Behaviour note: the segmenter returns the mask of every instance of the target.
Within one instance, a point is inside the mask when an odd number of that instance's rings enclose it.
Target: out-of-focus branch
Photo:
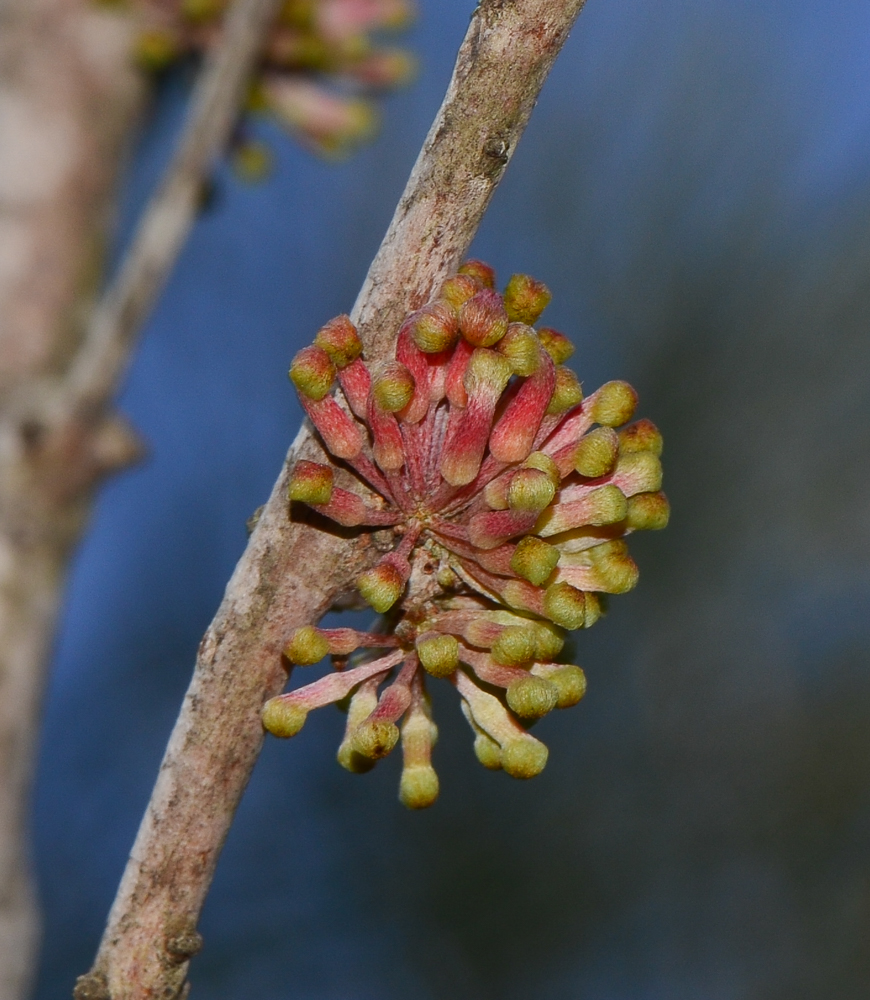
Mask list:
[[[113,411],[113,399],[136,335],[173,263],[194,215],[200,185],[226,141],[265,32],[281,0],[235,0],[222,41],[200,79],[182,144],[140,227],[117,278],[87,324],[83,319],[90,305],[108,231],[117,170],[145,88],[131,66],[132,20],[97,10],[90,0],[0,0],[0,744],[4,749],[0,763],[0,998],[18,1000],[26,995],[33,970],[39,923],[29,871],[26,825],[44,683],[69,555],[87,520],[93,488],[104,475],[127,465],[140,453],[135,435]]]
[[[66,402],[75,411],[87,411],[102,405],[113,396],[128,361],[133,342],[175,262],[193,222],[203,183],[214,163],[225,148],[266,33],[283,0],[236,0],[228,13],[220,44],[211,52],[197,82],[182,139],[164,177],[143,214],[118,273],[94,313],[84,342],[72,368],[65,388]]]
[[[218,611],[201,643],[195,671],[125,872],[92,971],[78,980],[75,997],[120,1000],[183,996],[189,960],[201,943],[195,927],[226,835],[264,740],[259,712],[265,699],[278,693],[286,681],[280,653],[291,628],[317,619],[373,558],[368,535],[346,540],[289,520],[286,494],[288,471],[299,457],[316,457],[320,448],[305,428],[297,438]],[[484,0],[476,11],[458,57],[450,87],[352,314],[361,330],[370,359],[385,355],[405,312],[421,304],[466,251],[524,127],[547,74],[584,0]]]
[[[119,426],[101,428],[74,458],[69,450],[55,447],[47,430],[58,381],[82,334],[80,318],[92,298],[98,263],[108,232],[118,168],[141,105],[142,83],[130,65],[131,24],[94,8],[88,0],[1,0],[0,5],[0,747],[0,998],[22,1000],[29,992],[39,935],[39,922],[29,863],[28,815],[44,684],[69,551],[80,532],[88,510],[80,495],[67,491],[69,460],[79,469],[113,464],[129,443]]]

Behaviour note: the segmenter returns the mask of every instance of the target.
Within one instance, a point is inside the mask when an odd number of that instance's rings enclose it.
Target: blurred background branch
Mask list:
[[[228,139],[264,36],[281,0],[239,0],[231,9],[223,39],[204,68],[181,145],[147,211],[113,283],[91,310],[109,231],[118,170],[138,115],[144,88],[129,60],[135,22],[98,10],[85,0],[5,0],[0,9],[0,441],[0,741],[4,749],[0,771],[0,997],[16,1000],[28,993],[38,939],[39,918],[30,876],[27,820],[44,681],[69,558],[86,524],[94,488],[103,477],[130,464],[142,453],[137,436],[114,410],[114,399],[137,335],[191,226],[202,186]]]

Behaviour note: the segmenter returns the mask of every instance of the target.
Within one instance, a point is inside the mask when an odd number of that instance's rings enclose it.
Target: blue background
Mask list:
[[[395,801],[399,762],[390,759],[368,776],[347,775],[333,761],[343,722],[331,709],[316,714],[292,744],[269,740],[232,830],[200,926],[207,946],[190,968],[194,996],[203,1000],[385,1000],[389,998],[641,1000],[848,1000],[866,997],[870,963],[870,671],[868,667],[870,391],[870,9],[864,0],[830,3],[588,0],[472,249],[503,275],[523,270],[547,281],[555,296],[545,319],[575,339],[574,366],[588,390],[613,377],[628,377],[665,435],[666,486],[675,512],[667,533],[631,540],[642,584],[576,645],[591,686],[583,704],[540,725],[552,755],[543,776],[524,784],[479,768],[451,691],[435,691],[442,797],[432,811],[410,815]],[[416,86],[386,101],[381,139],[344,166],[322,165],[265,124],[255,126],[278,156],[272,180],[250,188],[218,169],[214,203],[201,217],[143,338],[119,403],[150,443],[150,459],[102,490],[89,535],[74,564],[49,696],[33,822],[46,934],[37,997],[63,997],[90,963],[204,632],[245,543],[245,520],[266,497],[301,416],[285,374],[291,356],[327,318],[350,308],[444,91],[472,6],[467,0],[426,1],[408,41],[423,63]],[[164,86],[129,170],[120,242],[166,162],[183,112],[184,80]]]

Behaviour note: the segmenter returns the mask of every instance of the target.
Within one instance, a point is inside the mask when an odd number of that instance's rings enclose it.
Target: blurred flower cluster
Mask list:
[[[333,158],[344,156],[373,135],[377,126],[377,111],[371,95],[406,84],[414,72],[414,59],[407,51],[378,45],[374,36],[379,32],[403,29],[414,16],[412,0],[285,0],[276,22],[268,36],[257,77],[251,88],[250,107],[271,114],[295,137],[317,153]],[[136,9],[143,21],[136,48],[137,60],[146,68],[157,72],[186,56],[203,52],[218,40],[228,0],[127,0],[127,5]],[[265,166],[266,151],[260,145],[239,140],[234,151],[235,164],[243,174],[254,177]]]
[[[548,749],[527,730],[551,710],[575,705],[586,691],[583,670],[559,661],[567,630],[590,627],[601,615],[601,595],[629,591],[639,575],[623,538],[635,530],[664,528],[670,512],[661,488],[661,435],[648,419],[626,425],[636,408],[636,392],[624,381],[609,382],[584,399],[578,378],[564,365],[574,348],[556,329],[533,326],[551,298],[545,285],[527,276],[514,275],[499,295],[491,267],[470,260],[442,288],[437,298],[407,318],[399,331],[394,360],[372,367],[364,361],[359,335],[347,315],[331,320],[294,359],[290,373],[304,407],[334,463],[298,462],[291,475],[289,495],[342,527],[368,526],[386,540],[383,557],[356,582],[361,596],[384,618],[374,632],[304,626],[292,634],[284,654],[292,664],[311,665],[332,653],[336,671],[266,703],[263,724],[277,736],[292,736],[301,729],[310,710],[333,702],[347,707],[346,732],[338,753],[339,762],[352,771],[365,771],[401,741],[404,761],[399,798],[412,809],[430,805],[438,795],[438,780],[430,760],[436,736],[425,688],[427,675],[446,679],[457,688],[481,764],[519,778],[533,777],[545,767]]]

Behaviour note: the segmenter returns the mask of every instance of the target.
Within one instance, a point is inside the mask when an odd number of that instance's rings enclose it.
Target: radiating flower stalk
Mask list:
[[[286,0],[275,24],[269,33],[256,80],[252,83],[250,107],[268,113],[305,146],[326,157],[343,157],[372,136],[377,128],[377,111],[373,94],[403,85],[414,73],[414,58],[404,50],[382,46],[375,41],[375,33],[405,28],[414,15],[412,0]],[[230,0],[127,0],[141,10],[145,24],[137,40],[137,58],[146,69],[160,70],[183,57],[209,49],[219,39],[223,16]],[[234,164],[242,173],[253,177],[264,168],[267,153],[261,145],[245,138],[240,130],[234,145]]]
[[[298,461],[290,478],[289,497],[341,526],[390,536],[390,550],[355,582],[361,596],[384,617],[375,632],[305,626],[292,633],[284,654],[291,665],[312,665],[331,653],[335,671],[265,703],[263,725],[278,737],[298,734],[311,710],[335,702],[347,707],[347,723],[337,760],[350,771],[364,772],[401,742],[403,761],[399,798],[411,809],[429,806],[439,793],[431,755],[437,734],[426,692],[428,677],[443,678],[457,689],[481,764],[526,779],[542,771],[549,752],[528,728],[553,709],[571,707],[583,697],[587,683],[580,667],[558,661],[567,631],[590,627],[601,615],[600,595],[625,593],[637,583],[638,571],[623,539],[633,531],[665,527],[670,511],[661,487],[661,435],[648,419],[629,424],[637,403],[635,391],[624,381],[610,381],[584,400],[578,377],[564,365],[574,346],[557,330],[534,326],[551,297],[543,283],[515,274],[499,295],[491,267],[471,260],[444,284],[437,298],[407,318],[398,335],[394,360],[373,367],[365,362],[358,334],[347,315],[333,319],[294,360],[290,372],[303,406],[331,458],[330,464]]]

